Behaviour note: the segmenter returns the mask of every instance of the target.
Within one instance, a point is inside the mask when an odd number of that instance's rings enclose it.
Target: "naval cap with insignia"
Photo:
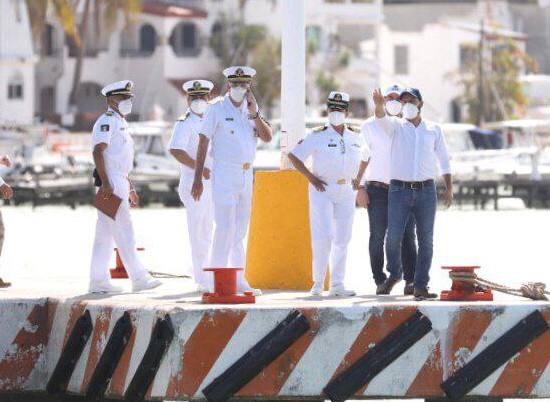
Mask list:
[[[101,90],[101,94],[106,97],[114,95],[122,95],[133,96],[133,93],[131,91],[134,85],[134,83],[130,80],[121,80],[123,81],[118,81],[107,85]]]
[[[211,81],[198,79],[196,80],[191,80],[186,82],[182,85],[182,89],[189,95],[206,95],[210,93],[214,86],[214,85]]]
[[[403,88],[400,86],[396,84],[395,84],[386,88],[383,93],[383,96],[387,96],[391,94],[397,94],[399,97],[403,91]]]
[[[336,108],[347,109],[349,106],[350,97],[348,93],[336,91],[332,91],[329,95],[327,101],[327,107],[330,108]]]
[[[251,81],[256,74],[256,70],[254,68],[246,66],[232,66],[223,70],[223,73],[229,82],[247,82]]]

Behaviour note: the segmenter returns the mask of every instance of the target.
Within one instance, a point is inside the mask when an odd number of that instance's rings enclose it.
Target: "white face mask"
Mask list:
[[[118,109],[121,114],[125,116],[130,114],[132,110],[132,100],[130,99],[126,99],[121,101],[118,103]]]
[[[236,86],[230,88],[230,95],[232,99],[236,102],[240,102],[243,101],[247,91],[247,87]]]
[[[339,126],[343,124],[344,124],[346,117],[344,112],[337,111],[333,111],[328,114],[329,123],[334,126]]]
[[[391,116],[395,116],[401,113],[403,105],[397,100],[390,100],[386,102],[385,107],[387,113]]]
[[[419,113],[419,108],[415,105],[411,103],[407,103],[403,106],[402,111],[403,117],[408,120],[411,120],[417,117]]]
[[[190,109],[196,114],[201,115],[205,113],[208,107],[209,106],[207,101],[203,99],[194,99],[190,104]]]

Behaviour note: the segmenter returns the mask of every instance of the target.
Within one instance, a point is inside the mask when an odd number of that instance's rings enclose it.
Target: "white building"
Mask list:
[[[33,52],[29,20],[25,2],[17,0],[2,0],[0,4],[0,126],[8,126],[14,124],[31,124],[34,116],[34,67],[36,60]]]

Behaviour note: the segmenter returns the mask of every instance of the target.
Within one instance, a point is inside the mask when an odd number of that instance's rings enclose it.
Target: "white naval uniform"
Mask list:
[[[193,274],[194,279],[197,284],[208,289],[212,288],[212,278],[202,270],[209,266],[209,255],[212,241],[213,223],[212,180],[203,179],[203,192],[199,201],[195,201],[190,193],[194,179],[194,170],[182,164],[178,193],[186,209],[188,232],[191,247]],[[196,157],[199,140],[199,130],[204,119],[188,110],[184,117],[175,123],[169,149],[177,149],[185,151],[192,159]],[[205,167],[212,170],[212,159],[209,151],[205,161]]]
[[[228,94],[222,100],[210,106],[205,117],[200,133],[211,139],[211,149],[213,162],[212,179],[215,229],[213,240],[210,264],[213,267],[232,267],[245,268],[245,260],[244,240],[248,227],[251,209],[253,177],[252,164],[255,158],[257,139],[254,120],[248,119],[247,101],[243,101],[241,107],[237,109],[232,103]],[[241,287],[243,276],[240,272],[237,285]]]
[[[122,199],[121,203],[114,220],[99,211],[97,221],[92,256],[90,276],[91,282],[109,281],[109,262],[113,252],[113,239],[130,278],[134,282],[150,276],[138,258],[133,226],[131,221],[129,199],[130,185],[128,176],[133,166],[134,148],[134,143],[129,132],[128,122],[117,113],[110,109],[100,116],[94,125],[92,139],[92,147],[100,143],[104,143],[108,145],[103,154],[107,176],[115,194]]]
[[[331,287],[343,286],[345,272],[348,244],[351,238],[353,220],[354,216],[356,194],[352,186],[352,180],[356,177],[360,162],[368,160],[368,151],[362,136],[346,128],[342,136],[330,126],[315,130],[298,143],[291,153],[305,163],[310,155],[312,159],[312,173],[317,177],[327,183],[326,192],[319,192],[313,185],[309,184],[309,208],[313,258],[313,281],[317,283],[323,283],[325,278],[327,266],[331,268]]]

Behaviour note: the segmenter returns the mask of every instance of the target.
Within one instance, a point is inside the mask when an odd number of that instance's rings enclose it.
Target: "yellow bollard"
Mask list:
[[[251,218],[248,242],[246,276],[252,286],[264,289],[309,290],[312,285],[311,272],[311,265],[312,257],[308,205],[308,183],[306,178],[296,171],[290,170],[282,171],[260,171],[255,173],[254,187]]]

